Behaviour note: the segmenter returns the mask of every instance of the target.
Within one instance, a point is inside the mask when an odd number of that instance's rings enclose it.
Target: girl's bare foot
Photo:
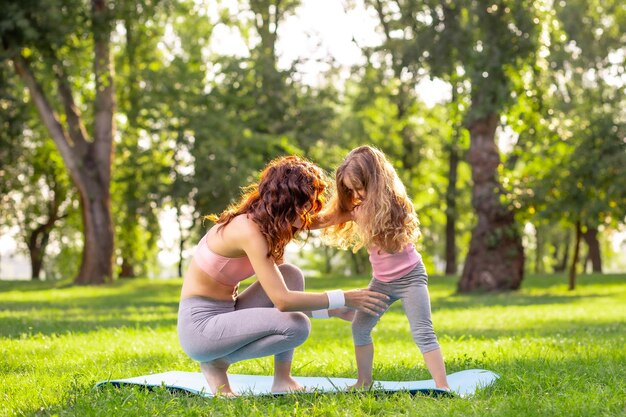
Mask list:
[[[275,393],[290,392],[303,391],[305,388],[300,384],[291,376],[281,377],[279,378],[275,376],[274,381],[272,387],[272,392]]]
[[[238,395],[230,388],[227,372],[230,365],[228,363],[218,360],[214,361],[201,363],[201,370],[207,381],[212,393],[215,395],[219,395],[229,397],[233,397]]]
[[[373,380],[368,380],[360,381],[362,380],[358,380],[355,384],[348,386],[348,390],[366,390],[370,389],[373,384]]]

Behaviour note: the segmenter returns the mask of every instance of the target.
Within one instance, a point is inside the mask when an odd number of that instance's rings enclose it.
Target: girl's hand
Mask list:
[[[367,289],[356,289],[344,292],[346,306],[372,315],[380,315],[385,312],[389,305],[385,302],[390,299],[387,295],[377,292],[371,291]]]
[[[333,309],[329,310],[329,316],[332,317],[336,317],[347,321],[352,322],[353,319],[355,314],[355,310],[347,307],[340,307],[342,308]]]

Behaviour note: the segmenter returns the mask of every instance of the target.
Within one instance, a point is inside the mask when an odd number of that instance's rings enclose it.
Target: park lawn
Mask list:
[[[210,399],[158,389],[154,392],[139,388],[93,388],[97,381],[175,370],[198,371],[198,366],[181,351],[176,337],[176,315],[180,280],[127,280],[100,287],[73,287],[65,283],[0,282],[0,415],[117,416],[187,415],[236,416],[358,416],[362,415],[449,416],[539,416],[626,416],[626,275],[580,276],[576,291],[567,291],[564,276],[538,276],[526,278],[521,291],[505,294],[455,295],[456,277],[431,277],[430,282],[434,323],[446,360],[448,373],[473,368],[489,369],[501,375],[497,383],[469,398],[436,398],[410,394],[376,395],[372,393],[288,395],[278,398]],[[310,339],[295,352],[294,375],[352,377],[356,375],[349,324],[338,319],[314,321]],[[399,303],[384,316],[374,333],[376,351],[374,377],[381,380],[431,379],[413,342]],[[348,278],[328,277],[308,280],[308,290],[365,286],[367,277]],[[271,374],[272,364],[270,357],[232,365],[231,373]]]

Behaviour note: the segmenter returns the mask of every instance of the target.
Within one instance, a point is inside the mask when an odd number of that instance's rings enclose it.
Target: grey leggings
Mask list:
[[[411,272],[400,278],[390,282],[383,282],[373,278],[368,286],[370,290],[386,294],[391,298],[387,302],[387,308],[397,300],[401,298],[405,313],[409,321],[413,338],[422,353],[426,353],[438,349],[439,345],[432,325],[429,294],[427,286],[428,278],[424,265],[420,262]],[[372,330],[379,320],[381,316],[374,316],[358,310],[352,323],[352,330],[355,347],[372,344]]]
[[[282,312],[275,308],[258,281],[252,284],[233,301],[223,301],[197,296],[186,298],[180,301],[178,317],[178,335],[182,348],[191,358],[200,362],[208,362],[220,359],[230,364],[247,359],[275,355],[275,361],[290,362],[293,356],[293,349],[303,343],[309,335],[311,326],[309,319],[303,312]],[[288,264],[278,266],[289,290],[304,291],[304,278],[302,272],[295,266]]]

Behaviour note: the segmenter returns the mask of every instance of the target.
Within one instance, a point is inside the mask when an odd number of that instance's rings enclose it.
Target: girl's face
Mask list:
[[[354,206],[357,206],[362,203],[365,199],[367,195],[367,191],[359,185],[347,174],[343,179],[343,185],[344,189],[352,199]]]

